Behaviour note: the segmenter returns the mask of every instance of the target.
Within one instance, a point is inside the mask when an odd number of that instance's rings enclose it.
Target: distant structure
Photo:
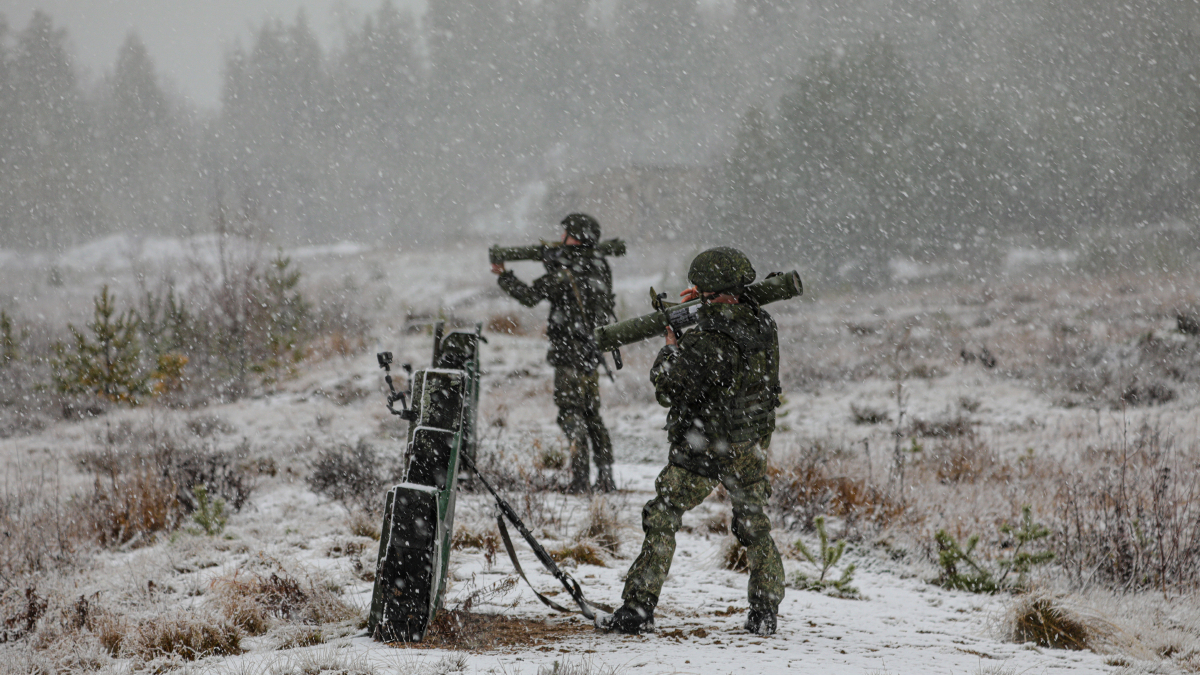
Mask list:
[[[607,169],[595,174],[582,175],[550,184],[543,207],[547,214],[581,211],[589,213],[605,224],[606,233],[634,242],[670,241],[690,230],[703,220],[713,185],[714,171],[711,167],[632,165]]]

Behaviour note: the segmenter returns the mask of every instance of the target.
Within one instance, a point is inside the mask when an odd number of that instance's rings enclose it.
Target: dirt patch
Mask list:
[[[589,623],[577,617],[554,621],[458,611],[439,613],[432,628],[423,641],[418,643],[390,642],[393,647],[420,649],[443,649],[481,651],[535,648],[577,636],[594,634],[596,629]]]

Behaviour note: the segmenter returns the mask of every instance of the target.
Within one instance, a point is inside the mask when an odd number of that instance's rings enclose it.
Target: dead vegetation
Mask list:
[[[1086,617],[1070,609],[1058,599],[1043,593],[1032,593],[1019,596],[1009,609],[1005,621],[1004,631],[1010,641],[1021,644],[1032,643],[1045,648],[1080,650],[1091,649],[1101,638],[1101,632],[1108,633],[1106,622],[1094,618]]]
[[[261,555],[252,565],[239,569],[232,574],[220,577],[211,582],[212,600],[223,616],[250,635],[257,635],[267,632],[276,620],[295,624],[318,625],[342,621],[356,617],[358,612],[322,583],[321,579],[310,574],[296,575],[276,560]]]
[[[584,525],[576,536],[576,540],[580,542],[590,542],[611,555],[616,555],[620,553],[621,541],[620,533],[626,527],[620,518],[621,508],[620,504],[604,496],[597,496],[590,500]]]
[[[477,612],[476,608],[484,604],[495,604],[517,586],[517,577],[511,576],[493,584],[479,588],[469,587],[463,598],[452,609],[439,611],[426,637],[420,643],[397,643],[397,646],[419,649],[442,649],[479,651],[511,648],[548,650],[551,643],[585,634],[591,634],[595,629],[591,624],[574,617],[558,621],[520,618]]]
[[[312,491],[339,503],[352,513],[360,512],[374,516],[382,513],[384,496],[388,487],[401,481],[404,474],[403,462],[398,459],[384,457],[366,440],[360,438],[355,444],[341,443],[321,449],[305,482]]]
[[[823,442],[812,442],[779,452],[769,470],[773,493],[772,504],[782,518],[778,525],[812,531],[817,517],[825,515],[836,516],[847,530],[857,529],[860,524],[867,524],[872,529],[884,528],[903,515],[907,507],[897,495],[875,482],[870,475],[863,475],[865,467],[848,451]]]

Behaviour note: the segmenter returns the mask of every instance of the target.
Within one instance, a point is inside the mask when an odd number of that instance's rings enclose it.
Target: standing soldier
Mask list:
[[[642,514],[645,537],[641,551],[628,573],[623,593],[624,604],[613,614],[597,617],[598,628],[631,634],[654,630],[653,614],[675,550],[675,535],[681,525],[682,514],[700,504],[719,482],[725,486],[733,506],[732,532],[746,549],[749,563],[749,609],[745,628],[759,636],[775,633],[778,606],[784,595],[782,559],[770,535],[770,522],[764,511],[771,491],[766,475],[768,449],[780,393],[778,381],[779,350],[775,322],[743,292],[756,273],[743,252],[722,246],[703,252],[692,261],[687,278],[695,287],[684,292],[685,300],[701,297],[697,326],[678,339],[669,327],[665,344],[652,367],[651,376],[660,405],[671,407],[667,417],[670,447],[668,466],[655,479],[656,496],[645,505]]]
[[[555,368],[554,400],[559,410],[557,421],[570,443],[572,479],[568,491],[576,494],[590,492],[588,444],[598,469],[596,489],[602,492],[614,491],[612,444],[600,414],[599,386],[597,368],[603,358],[596,346],[593,330],[613,316],[614,301],[610,266],[596,249],[601,229],[595,218],[575,212],[563,219],[563,246],[558,248],[553,260],[545,261],[546,273],[527,286],[502,264],[492,264],[492,272],[498,274],[500,287],[523,305],[533,307],[545,298],[550,304],[547,333],[550,343],[547,360]]]

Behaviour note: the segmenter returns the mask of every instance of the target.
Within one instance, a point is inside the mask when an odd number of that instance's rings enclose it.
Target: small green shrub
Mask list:
[[[971,535],[964,545],[943,529],[938,531],[935,535],[942,572],[934,582],[946,588],[981,593],[993,593],[1003,590],[1023,589],[1027,586],[1028,574],[1034,566],[1046,563],[1053,559],[1053,553],[1045,550],[1034,552],[1029,551],[1027,547],[1048,537],[1050,533],[1049,528],[1033,521],[1031,507],[1026,505],[1022,507],[1022,520],[1019,528],[1007,523],[1001,527],[1002,533],[1014,536],[1015,546],[1011,555],[997,562],[998,573],[977,560],[973,555],[980,539],[979,535]],[[1009,576],[1015,572],[1016,577],[1010,581]]]
[[[193,492],[196,502],[196,508],[192,515],[193,520],[200,526],[207,535],[212,536],[220,534],[224,529],[227,522],[224,499],[210,499],[206,485],[200,484],[193,487]]]
[[[836,579],[826,579],[829,572],[842,558],[846,544],[845,540],[839,540],[831,545],[823,516],[814,519],[821,547],[815,556],[800,539],[795,542],[794,547],[805,559],[820,569],[819,577],[813,580],[799,571],[793,578],[792,585],[800,589],[827,593],[836,597],[851,598],[861,597],[859,590],[850,585],[856,568],[853,563],[844,568],[840,577]]]

